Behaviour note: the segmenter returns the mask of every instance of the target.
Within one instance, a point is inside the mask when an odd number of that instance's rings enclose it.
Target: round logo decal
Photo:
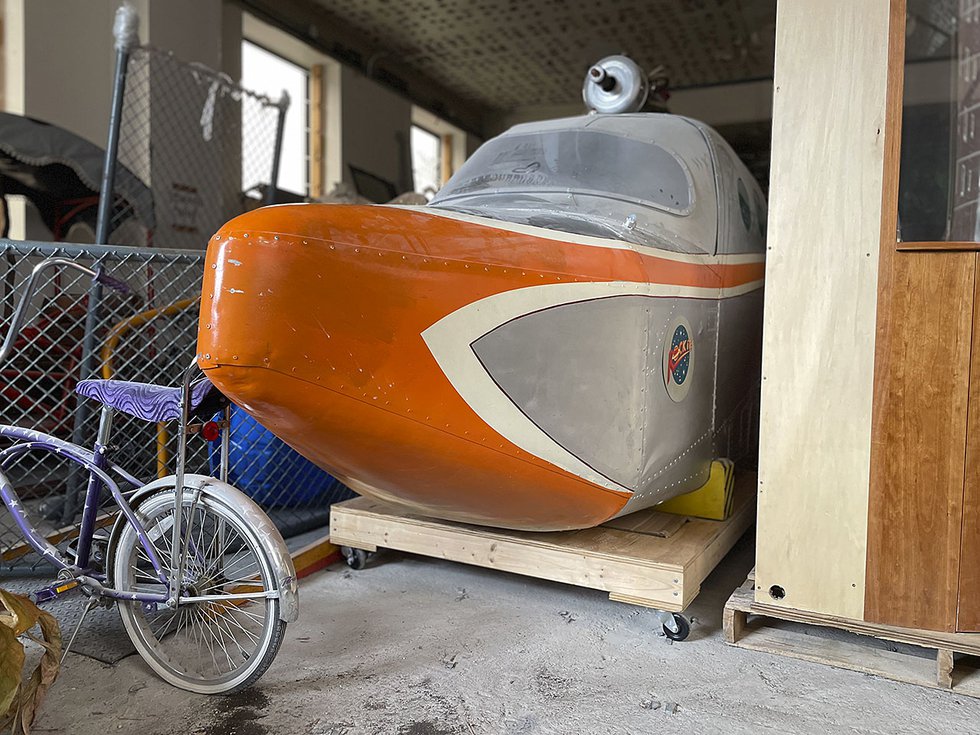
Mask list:
[[[669,397],[675,402],[680,402],[685,398],[690,388],[691,380],[694,364],[694,349],[692,331],[687,321],[683,319],[677,319],[667,332],[667,338],[664,343],[663,366],[663,371],[665,386]]]

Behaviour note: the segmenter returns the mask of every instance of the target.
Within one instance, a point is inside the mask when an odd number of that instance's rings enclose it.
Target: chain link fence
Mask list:
[[[280,133],[288,99],[273,100],[242,88],[225,75],[198,64],[184,63],[171,53],[148,47],[137,47],[128,52],[122,104],[116,123],[119,133],[114,199],[127,205],[113,207],[109,223],[110,243],[195,249],[204,247],[210,235],[228,220],[246,210],[274,200],[275,189],[270,184],[275,181],[281,146]]]
[[[88,307],[89,279],[73,270],[51,271],[31,306],[30,316],[9,362],[0,368],[0,423],[36,428],[89,447],[94,443],[98,420],[95,403],[74,394],[74,386],[81,377],[113,378],[175,386],[195,354],[200,286],[205,253],[198,251],[0,241],[1,334],[5,334],[23,280],[37,263],[50,256],[68,257],[90,266],[96,262],[132,287],[133,293],[125,296],[107,290],[101,299],[88,374],[80,376],[85,350],[85,315]],[[330,504],[353,496],[348,489],[306,461],[241,412],[236,412],[232,424],[231,481],[261,503],[286,536],[326,524]],[[50,534],[69,529],[77,522],[87,477],[54,455],[27,453],[3,469],[42,525],[40,530]],[[152,424],[118,413],[113,425],[114,460],[144,481],[172,472],[177,442],[172,426]],[[8,513],[0,516],[0,576],[30,570],[42,561],[32,553],[25,555],[19,532]],[[212,448],[197,435],[189,438],[188,471],[212,474]],[[75,426],[81,401],[92,404],[83,425]]]
[[[205,250],[210,236],[228,220],[245,211],[275,201],[283,121],[289,98],[275,100],[246,90],[224,75],[201,65],[184,63],[169,52],[135,44],[135,16],[127,15],[131,25],[120,30],[117,13],[117,70],[106,159],[112,175],[112,194],[94,219],[92,201],[85,200],[84,216],[75,219],[109,246],[0,241],[0,326],[5,334],[22,282],[38,262],[54,255],[69,257],[90,266],[97,263],[133,288],[131,295],[91,288],[88,279],[75,271],[48,271],[48,280],[38,292],[12,358],[0,368],[0,423],[32,427],[91,448],[97,432],[98,406],[73,394],[76,382],[84,378],[111,378],[175,386],[195,353],[200,288]],[[286,536],[326,524],[331,503],[354,494],[283,444],[237,408],[232,419],[230,480],[264,507]],[[46,534],[70,536],[79,518],[87,477],[82,471],[52,455],[27,453],[14,458],[3,468]],[[113,425],[114,460],[143,481],[172,473],[177,440],[170,426],[152,424],[118,413]],[[9,514],[0,515],[0,576],[30,572],[42,561],[27,551]],[[216,474],[218,450],[196,435],[188,440],[187,471]]]

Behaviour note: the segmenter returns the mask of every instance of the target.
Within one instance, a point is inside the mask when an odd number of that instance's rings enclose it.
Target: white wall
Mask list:
[[[59,125],[99,145],[105,144],[114,65],[112,26],[119,0],[4,0],[5,16],[15,22],[5,25],[4,62],[5,88],[12,93],[5,96],[5,110],[30,115]],[[196,62],[231,73],[239,63],[241,13],[236,7],[218,0],[131,0],[140,17],[140,37],[142,42],[173,51],[182,60]],[[19,83],[23,88],[22,96],[15,91]]]
[[[291,36],[245,14],[231,0],[131,0],[140,16],[140,42],[171,51],[184,61],[196,61],[229,74],[234,80],[240,77],[240,48],[243,34],[303,66],[323,64],[325,71],[324,191],[328,192],[340,181],[351,183],[349,164],[393,182],[400,192],[412,189],[409,140],[414,105],[392,89],[330,59]],[[3,76],[3,109],[43,119],[65,128],[100,146],[105,146],[114,64],[112,25],[119,0],[0,0],[4,13]],[[12,207],[12,236],[44,239],[50,236],[38,220],[26,226],[24,207]],[[460,136],[453,160],[458,165],[481,141],[468,134]]]

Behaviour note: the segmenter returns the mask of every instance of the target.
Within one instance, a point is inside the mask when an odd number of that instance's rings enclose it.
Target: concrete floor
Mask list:
[[[497,733],[571,734],[670,733],[980,733],[980,701],[860,674],[724,646],[720,630],[721,610],[730,592],[743,581],[753,561],[749,539],[744,539],[707,581],[688,613],[696,619],[689,641],[672,645],[661,635],[654,615],[648,610],[610,602],[603,593],[390,552],[361,573],[337,565],[303,583],[301,620],[291,626],[277,661],[256,688],[232,697],[207,698],[179,692],[156,679],[136,656],[110,667],[79,656],[70,656],[41,713],[35,732],[104,735],[111,733],[225,735],[421,735]]]

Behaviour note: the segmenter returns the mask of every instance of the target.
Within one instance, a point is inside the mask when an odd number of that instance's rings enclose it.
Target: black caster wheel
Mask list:
[[[682,641],[686,639],[690,632],[690,625],[687,619],[679,614],[675,613],[671,615],[677,628],[676,632],[672,630],[665,624],[663,626],[663,632],[666,637],[674,641]]]
[[[366,550],[347,547],[342,547],[341,551],[349,568],[356,570],[363,570],[366,566],[369,558],[369,554]]]

